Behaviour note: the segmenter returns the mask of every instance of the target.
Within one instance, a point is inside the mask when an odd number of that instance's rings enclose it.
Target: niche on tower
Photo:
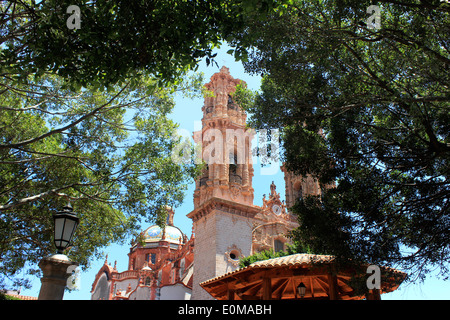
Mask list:
[[[209,165],[207,164],[206,163],[205,168],[199,182],[200,187],[208,185],[207,184],[207,182],[209,178]]]
[[[235,151],[229,154],[229,182],[231,183],[242,184],[242,171],[238,164],[238,159],[236,151]]]
[[[227,109],[230,110],[237,110],[236,104],[234,102],[231,95],[229,94],[228,93]]]

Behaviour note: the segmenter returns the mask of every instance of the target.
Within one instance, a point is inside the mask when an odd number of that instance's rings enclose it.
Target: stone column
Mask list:
[[[249,166],[247,162],[247,161],[241,166],[243,167],[242,180],[242,185],[245,186],[250,186],[249,175]]]
[[[43,272],[43,276],[41,279],[41,287],[39,295],[37,300],[62,300],[67,280],[72,273],[67,273],[68,267],[72,265],[78,265],[78,264],[68,259],[68,257],[62,254],[57,254],[45,258],[40,261],[39,266]]]

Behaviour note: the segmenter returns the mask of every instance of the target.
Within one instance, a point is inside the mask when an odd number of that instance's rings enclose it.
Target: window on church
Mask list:
[[[233,152],[229,154],[229,181],[232,182],[237,183],[241,183],[240,178],[237,174],[237,154]]]
[[[235,250],[233,250],[229,253],[229,257],[233,260],[239,260],[240,256],[239,251]]]
[[[236,151],[235,152],[231,152],[229,155],[229,163],[232,164],[238,164],[237,154]]]
[[[182,259],[180,263],[179,274],[179,278],[181,279],[183,275],[185,267],[185,263],[184,258],[183,261]]]
[[[228,95],[228,99],[227,108],[230,109],[235,110],[236,108],[236,107],[232,98],[231,95]]]
[[[283,251],[284,249],[284,243],[282,241],[278,240],[274,240],[274,251],[276,252]]]
[[[145,285],[148,286],[150,286],[151,282],[151,281],[150,277],[146,277],[145,281]]]
[[[149,263],[154,264],[156,263],[156,254],[154,253],[147,253],[145,256],[145,261]]]
[[[300,200],[302,199],[303,193],[301,184],[297,184],[293,187],[294,193],[295,201]]]
[[[207,184],[207,182],[209,178],[209,166],[207,163],[206,166],[202,176],[200,179],[200,186],[206,186]]]

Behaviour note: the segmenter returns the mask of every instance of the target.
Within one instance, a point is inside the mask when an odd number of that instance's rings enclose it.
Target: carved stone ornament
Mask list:
[[[233,185],[230,190],[230,195],[232,200],[236,200],[241,193],[241,187],[236,185]]]
[[[234,243],[233,245],[228,247],[226,252],[225,253],[225,257],[226,261],[235,267],[238,267],[239,263],[239,259],[243,256],[241,249],[239,249]]]

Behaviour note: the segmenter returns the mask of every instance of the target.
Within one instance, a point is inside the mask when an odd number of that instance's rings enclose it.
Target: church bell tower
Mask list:
[[[252,162],[251,142],[254,134],[250,129],[246,128],[246,113],[236,103],[233,99],[233,94],[241,81],[232,77],[228,68],[222,67],[220,71],[212,76],[210,82],[205,85],[207,91],[203,108],[202,129],[194,133],[194,141],[202,147],[202,159],[206,166],[201,176],[197,179],[194,194],[194,210],[187,216],[193,220],[195,236],[193,286],[192,299],[211,299],[210,295],[200,287],[199,283],[234,270],[238,267],[240,257],[250,255],[252,246],[252,220],[258,211],[257,207],[253,205],[254,190],[252,186],[253,169]]]
[[[249,205],[253,204],[253,192],[252,183],[253,171],[251,152],[251,141],[255,132],[245,127],[247,114],[233,101],[233,94],[242,80],[232,78],[228,68],[223,67],[220,71],[212,76],[210,82],[205,85],[207,92],[203,108],[202,130],[194,133],[194,141],[202,147],[202,159],[207,165],[201,177],[197,180],[194,195],[194,208],[198,207],[212,197],[216,197]]]

